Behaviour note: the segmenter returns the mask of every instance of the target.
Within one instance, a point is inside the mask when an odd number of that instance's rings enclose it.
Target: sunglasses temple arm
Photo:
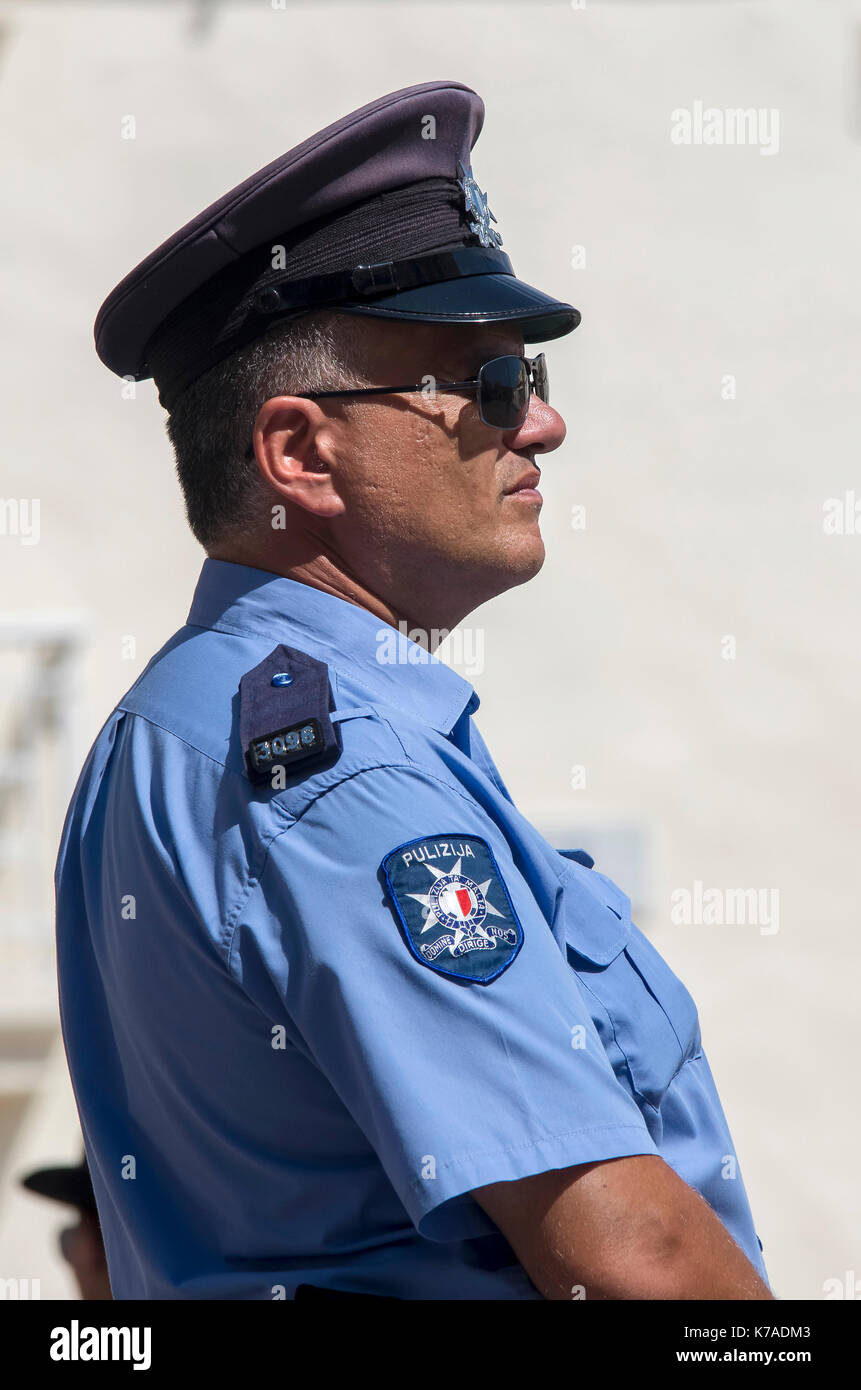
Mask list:
[[[299,398],[309,398],[314,399],[364,395],[380,395],[414,391],[466,389],[472,387],[477,387],[479,383],[477,379],[472,381],[436,383],[431,389],[429,383],[416,383],[374,388],[355,388],[317,392],[289,393]]]
[[[338,391],[290,393],[298,398],[313,399],[373,395],[384,395],[412,391],[423,391],[427,389],[427,383],[415,383],[398,386],[371,388],[354,388]],[[478,388],[479,383],[477,379],[471,381],[436,383],[434,390],[461,390]],[[254,458],[254,449],[253,444],[246,448],[245,459]]]

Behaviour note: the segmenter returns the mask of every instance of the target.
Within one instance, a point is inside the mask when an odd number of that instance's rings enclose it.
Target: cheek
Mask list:
[[[474,538],[477,531],[499,523],[498,449],[488,446],[488,430],[477,420],[469,419],[471,411],[462,401],[451,401],[445,410],[417,421],[405,463],[415,481],[411,494],[413,505],[423,514],[417,524],[430,534],[446,533],[449,543],[461,535]]]
[[[488,449],[488,432],[478,419],[474,406],[458,398],[449,398],[421,411],[395,408],[389,411],[371,411],[355,432],[352,443],[356,464],[345,481],[345,495],[354,517],[360,517],[366,534],[413,540],[474,533],[476,525],[487,519],[499,520],[497,448]]]

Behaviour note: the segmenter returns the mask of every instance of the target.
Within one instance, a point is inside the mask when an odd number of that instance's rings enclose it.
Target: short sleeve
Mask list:
[[[361,772],[326,792],[272,840],[257,882],[235,925],[230,952],[231,970],[249,994],[277,998],[292,1031],[366,1136],[418,1233],[435,1240],[463,1239],[496,1229],[469,1193],[476,1187],[594,1161],[657,1151],[638,1107],[615,1077],[576,979],[496,823],[471,798],[415,767],[380,767]],[[459,913],[475,936],[485,933],[489,949],[468,952],[506,962],[501,970],[459,975]],[[413,843],[418,857],[444,845],[449,857],[392,881],[391,852]],[[420,926],[431,904],[439,930],[432,948],[425,947]],[[456,862],[456,850],[473,846],[472,857]]]

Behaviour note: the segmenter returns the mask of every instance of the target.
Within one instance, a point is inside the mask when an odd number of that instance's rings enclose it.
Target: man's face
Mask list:
[[[504,432],[481,422],[475,393],[439,393],[414,394],[321,402],[334,427],[333,483],[345,505],[341,514],[328,518],[329,540],[349,570],[399,611],[418,615],[421,610],[462,609],[461,616],[489,598],[533,577],[541,567],[545,553],[538,522],[543,499],[536,490],[540,474],[534,457],[559,446],[566,435],[561,415],[533,394],[527,419],[520,428]],[[520,329],[509,326],[410,324],[363,317],[369,374],[378,385],[476,379],[480,365],[496,356],[525,353]]]

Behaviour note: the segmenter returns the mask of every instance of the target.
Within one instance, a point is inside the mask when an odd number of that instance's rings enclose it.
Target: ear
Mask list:
[[[346,509],[336,486],[331,466],[337,462],[339,422],[327,416],[315,401],[299,397],[281,396],[271,398],[262,405],[256,418],[253,433],[254,451],[258,466],[267,483],[285,502],[289,502],[318,517],[331,517],[341,514]]]

